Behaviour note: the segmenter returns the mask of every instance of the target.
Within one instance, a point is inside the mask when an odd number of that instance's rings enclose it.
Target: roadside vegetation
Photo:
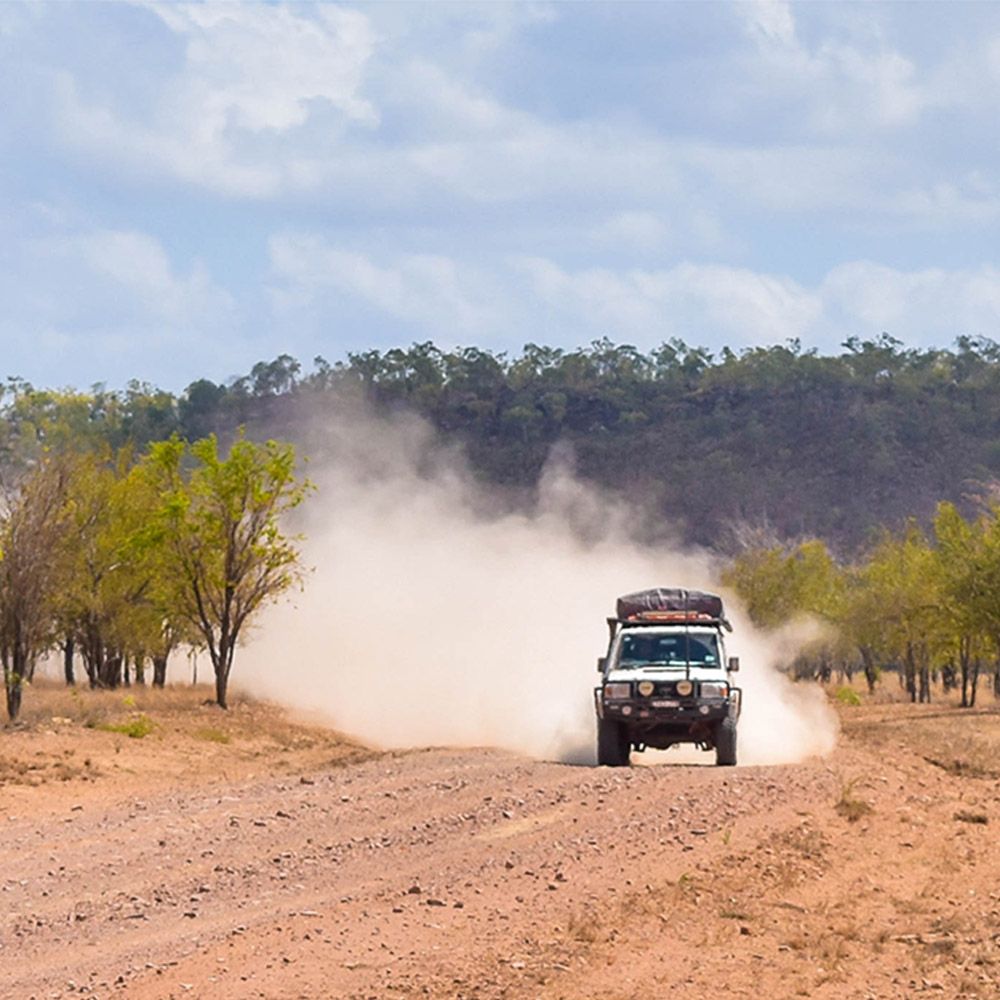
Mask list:
[[[235,649],[245,626],[261,608],[301,579],[297,540],[282,529],[284,515],[303,500],[310,485],[296,478],[294,447],[270,442],[254,444],[239,434],[223,456],[214,434],[188,445],[176,435],[138,450],[130,443],[115,449],[91,429],[75,427],[58,408],[12,440],[18,452],[0,480],[0,648],[8,717],[18,718],[25,683],[32,681],[39,657],[54,649],[62,649],[66,684],[76,684],[76,664],[81,661],[90,688],[114,689],[125,682],[145,683],[149,669],[153,685],[164,686],[168,655],[180,645],[208,650],[214,670],[216,702],[225,709]],[[147,735],[133,726],[126,735]]]
[[[0,395],[0,642],[8,715],[18,716],[24,684],[41,654],[62,649],[70,684],[81,664],[89,687],[113,689],[126,682],[163,684],[169,655],[182,647],[206,650],[213,664],[217,702],[225,707],[238,638],[262,606],[302,579],[296,538],[285,532],[286,515],[309,494],[296,469],[297,453],[323,460],[331,445],[330,422],[350,423],[361,405],[378,414],[417,413],[448,447],[458,446],[501,510],[530,506],[554,445],[573,455],[579,478],[629,502],[636,538],[678,540],[711,548],[729,566],[725,582],[743,598],[758,626],[773,629],[803,618],[820,622],[824,633],[795,668],[801,675],[848,681],[859,672],[873,691],[884,676],[898,677],[909,698],[927,701],[935,683],[974,706],[985,678],[1000,692],[1000,369],[1000,346],[985,338],[959,337],[950,350],[914,350],[885,334],[873,340],[849,339],[838,356],[821,356],[795,343],[713,354],[675,338],[648,353],[604,340],[574,351],[529,344],[517,355],[423,344],[354,353],[333,364],[318,356],[309,370],[285,354],[221,385],[201,378],[177,395],[137,381],[122,390],[54,391],[9,378]]]
[[[799,676],[815,676],[827,683],[833,678],[850,681],[855,674],[863,675],[871,693],[885,674],[897,679],[911,701],[930,702],[933,684],[939,683],[944,694],[958,690],[962,707],[975,707],[981,678],[986,678],[994,695],[1000,697],[1000,501],[983,500],[978,513],[967,520],[950,501],[941,503],[927,533],[913,520],[897,535],[884,529],[873,546],[851,562],[837,562],[822,541],[812,540],[795,545],[751,545],[733,559],[722,577],[740,596],[757,626],[771,629],[804,619],[820,625],[794,669]],[[858,694],[847,684],[834,691],[834,697],[844,705],[857,704]]]

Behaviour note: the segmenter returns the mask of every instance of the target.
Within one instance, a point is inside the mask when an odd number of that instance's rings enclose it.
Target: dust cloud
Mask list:
[[[497,513],[455,454],[440,450],[426,426],[411,420],[383,420],[355,415],[327,431],[308,471],[319,490],[306,504],[304,559],[312,569],[303,592],[268,611],[236,660],[233,683],[242,690],[319,715],[336,728],[370,744],[388,748],[449,745],[503,747],[542,759],[594,762],[593,689],[597,682],[596,659],[607,647],[606,615],[613,614],[616,595],[656,585],[715,589],[712,560],[706,554],[638,545],[628,537],[634,514],[575,480],[568,455],[556,452],[543,473],[532,514]],[[791,762],[833,748],[837,722],[817,689],[791,683],[774,669],[795,650],[753,631],[730,598],[726,602],[737,626],[727,650],[741,657],[744,710],[739,734],[741,763]]]

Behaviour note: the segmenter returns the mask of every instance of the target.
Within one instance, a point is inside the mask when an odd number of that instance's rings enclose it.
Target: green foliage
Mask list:
[[[92,726],[93,729],[121,734],[133,739],[141,739],[152,733],[159,727],[144,712],[137,717],[124,723],[97,723]]]
[[[61,554],[71,526],[66,492],[72,473],[71,463],[43,452],[32,468],[16,478],[12,484],[0,489],[0,661],[3,667],[7,712],[12,720],[19,714],[23,682],[31,680],[36,659],[51,640],[56,595],[64,579],[61,572]]]
[[[377,412],[415,411],[465,453],[478,479],[517,498],[530,495],[555,443],[573,448],[578,475],[612,493],[640,500],[685,538],[734,557],[726,581],[743,596],[755,622],[768,628],[809,616],[826,629],[808,653],[820,672],[861,667],[873,689],[882,669],[901,670],[912,697],[925,697],[930,670],[944,668],[961,679],[963,704],[975,703],[977,677],[1000,656],[1000,534],[993,479],[1000,474],[1000,346],[984,338],[959,337],[951,350],[916,350],[885,334],[870,341],[852,337],[834,357],[803,350],[797,342],[714,354],[675,338],[647,353],[603,339],[575,350],[528,343],[516,357],[467,346],[449,351],[430,343],[352,354],[332,364],[318,357],[311,372],[284,354],[223,385],[200,378],[178,396],[135,381],[122,390],[53,391],[10,378],[0,391],[0,465],[11,488],[1,515],[0,634],[16,635],[15,620],[35,622],[16,654],[8,643],[8,709],[15,704],[38,651],[69,636],[84,655],[91,684],[114,686],[129,663],[163,659],[178,642],[208,647],[223,693],[238,633],[261,605],[301,579],[295,540],[282,532],[281,516],[302,499],[305,484],[295,482],[292,446],[252,443],[281,438],[321,454],[325,442],[314,419],[363,401]],[[24,507],[17,540],[7,536],[20,492],[43,487],[40,471],[69,463],[63,503],[31,526],[53,557],[17,561],[29,531]],[[14,581],[31,566],[40,567],[34,590]],[[767,528],[746,545],[747,525]]]
[[[834,695],[835,699],[842,705],[849,706],[858,706],[862,704],[861,698],[853,688],[844,685],[838,688]]]
[[[302,580],[296,539],[283,533],[282,518],[302,502],[312,486],[296,479],[295,448],[271,441],[257,445],[240,435],[223,458],[214,435],[187,446],[176,437],[150,446],[144,469],[158,488],[158,509],[145,543],[162,554],[162,567],[170,592],[170,606],[197,631],[209,652],[215,673],[217,701],[225,708],[227,686],[236,646],[243,628],[259,609]]]
[[[732,561],[723,574],[723,583],[739,592],[753,621],[761,627],[772,628],[801,615],[811,615],[828,620],[836,614],[842,601],[844,584],[841,571],[821,541],[812,540],[802,543],[789,551],[780,546],[748,549]]]
[[[470,347],[445,350],[427,342],[390,350],[357,352],[334,364],[318,357],[309,373],[288,354],[255,364],[247,374],[222,385],[200,378],[178,397],[136,381],[120,392],[97,386],[90,392],[39,390],[18,379],[9,380],[0,399],[0,454],[11,463],[29,463],[44,446],[113,453],[128,445],[138,452],[176,432],[189,443],[214,435],[230,442],[243,424],[253,440],[293,439],[313,453],[322,447],[322,437],[306,441],[316,413],[335,413],[344,400],[362,397],[379,411],[415,410],[466,453],[480,479],[517,490],[532,489],[554,443],[572,444],[580,475],[614,492],[641,497],[685,531],[686,540],[717,547],[728,525],[747,520],[771,524],[778,538],[819,537],[841,552],[868,544],[873,528],[901,524],[914,515],[926,526],[942,498],[969,512],[966,496],[1000,474],[1000,445],[994,416],[1000,409],[1000,347],[985,338],[960,337],[952,350],[910,350],[886,334],[871,340],[849,339],[840,355],[823,357],[792,342],[717,355],[675,338],[647,353],[603,339],[573,351],[528,343],[517,357]]]

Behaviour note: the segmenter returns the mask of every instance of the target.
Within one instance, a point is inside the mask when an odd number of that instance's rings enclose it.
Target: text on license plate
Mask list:
[[[673,700],[655,700],[651,702],[652,707],[657,708],[676,708],[680,706],[680,702]]]

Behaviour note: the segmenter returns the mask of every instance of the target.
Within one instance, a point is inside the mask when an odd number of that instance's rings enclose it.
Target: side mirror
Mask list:
[[[606,657],[599,657],[597,660],[597,669],[599,673],[603,673],[605,669],[606,665]]]
[[[738,656],[730,656],[728,662],[728,672],[738,672],[740,668],[740,662]]]

